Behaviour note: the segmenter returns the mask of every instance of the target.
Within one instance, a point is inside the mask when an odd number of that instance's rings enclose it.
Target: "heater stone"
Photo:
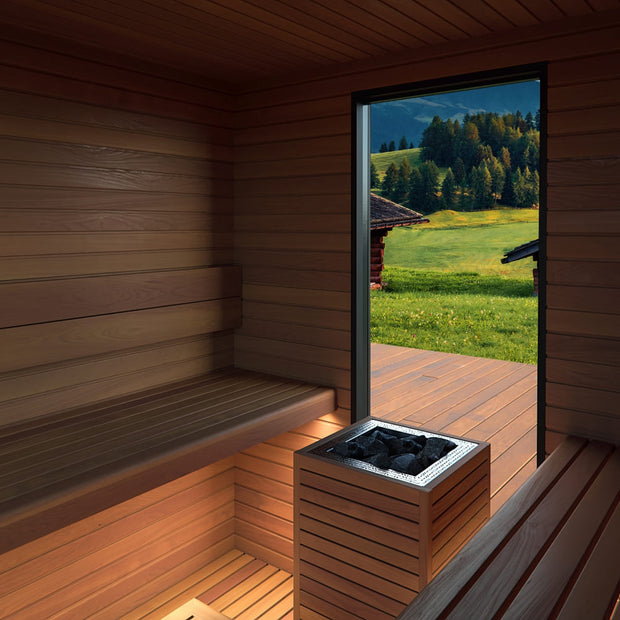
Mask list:
[[[490,516],[490,448],[487,444],[367,417],[362,421],[296,452],[294,466],[295,512],[295,618],[322,616],[335,618],[344,612],[363,618],[396,618],[427,583]]]

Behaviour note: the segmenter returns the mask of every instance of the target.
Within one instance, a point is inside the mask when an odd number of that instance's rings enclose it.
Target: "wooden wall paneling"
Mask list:
[[[232,299],[202,302],[115,314],[76,319],[53,323],[43,323],[13,328],[2,333],[2,343],[5,356],[0,362],[0,370],[4,372],[126,349],[217,331],[231,329],[237,326],[240,314],[240,300]]]
[[[234,297],[239,297],[241,293],[239,269],[231,266],[178,271],[169,271],[151,274],[146,273],[126,275],[102,276],[91,278],[75,278],[0,285],[0,293],[6,301],[0,311],[0,327],[8,327],[53,321],[59,321],[102,314],[109,314]]]
[[[547,336],[547,447],[555,445],[559,436],[572,433],[620,442],[620,418],[614,405],[618,370],[617,348],[618,342],[617,291],[619,282],[615,276],[620,258],[616,241],[618,230],[618,200],[614,189],[616,172],[620,161],[617,122],[613,115],[620,103],[620,86],[617,67],[599,55],[551,64],[549,68],[549,167],[547,266]],[[611,59],[619,52],[610,50]]]
[[[54,234],[36,233],[4,234],[0,235],[1,256],[10,256],[60,254],[119,252],[126,252],[150,250],[170,250],[182,248],[200,248],[206,246],[225,248],[232,240],[232,234],[207,231],[155,232],[124,232],[95,232],[85,235],[78,233],[60,233]]]
[[[77,127],[70,120],[60,121],[53,119],[26,116],[22,117],[15,113],[11,115],[6,114],[0,115],[0,130],[4,136],[46,141],[91,144],[98,147],[113,149],[129,149],[146,153],[166,154],[181,157],[203,158],[220,156],[225,161],[232,159],[232,148],[226,145],[226,141],[232,139],[230,130],[220,130],[196,126],[195,137],[202,135],[216,141],[215,146],[181,136],[163,134],[161,129],[158,133],[149,130],[141,131],[133,125],[123,129],[125,123],[119,122],[111,130],[91,121]],[[53,109],[55,101],[51,99]]]
[[[596,210],[592,209],[585,218],[578,212],[571,210],[562,210],[554,211],[553,217],[551,222],[552,228],[547,230],[549,234],[555,234],[557,233],[579,235],[605,235],[618,234],[620,231],[620,216],[617,211],[613,211],[609,209],[604,209]]]
[[[318,270],[318,265],[314,265],[312,270],[303,270],[274,267],[270,268],[257,267],[244,269],[244,273],[247,282],[259,282],[263,284],[289,287],[304,286],[312,290],[316,290],[322,288],[325,290],[346,291],[351,289],[351,276],[349,271],[334,271],[334,269],[327,269],[331,272],[329,280],[324,277],[322,271]]]
[[[619,371],[618,365],[604,365],[598,360],[594,363],[587,363],[580,360],[563,360],[551,358],[547,362],[547,381],[552,382],[563,381],[570,382],[571,385],[601,390],[614,391],[620,391],[620,385],[617,380]]]
[[[338,411],[289,432],[280,435],[238,454],[235,458],[236,547],[288,572],[293,572],[293,452],[304,447],[348,425],[348,412]]]
[[[85,617],[110,606],[111,617],[118,617],[199,568],[203,564],[232,548],[234,541],[234,460],[230,458],[193,473],[9,552],[2,557],[2,573],[0,599],[3,611],[16,618],[39,616],[47,617],[58,613],[58,618]]]
[[[620,206],[620,185],[612,183],[604,185],[564,186],[557,185],[553,187],[548,187],[547,194],[549,207],[549,211],[553,209],[552,205],[556,205],[556,208],[560,208],[568,210],[579,210],[583,208],[583,204],[591,203],[596,204],[596,208],[600,210],[617,210]]]
[[[0,280],[5,281],[66,277],[124,272],[145,272],[169,269],[197,268],[219,263],[228,264],[233,260],[233,248],[199,248],[184,250],[156,250],[121,252],[85,253],[49,255],[3,257],[0,263]]]
[[[33,186],[29,187],[5,185],[0,199],[2,208],[13,209],[31,209],[69,211],[80,213],[84,211],[108,212],[112,211],[135,212],[137,216],[142,212],[156,212],[175,213],[189,212],[203,213],[205,206],[205,197],[201,195],[183,194],[162,191],[158,192],[94,192],[86,190],[42,187]],[[208,214],[221,217],[232,214],[232,196],[221,196],[208,208]]]
[[[565,134],[570,134],[588,132],[598,132],[611,131],[620,129],[620,120],[618,117],[620,110],[617,105],[612,105],[608,106],[602,106],[563,110],[548,112],[547,117],[547,125],[549,134],[557,136]]]
[[[560,309],[568,309],[587,312],[604,312],[614,307],[618,307],[620,300],[620,290],[616,288],[606,287],[606,288],[590,286],[586,287],[570,286],[564,286],[549,284],[547,287],[547,299],[549,308]]]
[[[235,126],[240,130],[253,127],[262,127],[270,124],[275,125],[314,118],[323,118],[329,116],[340,116],[348,114],[350,109],[350,100],[348,94],[342,94],[329,98],[323,98],[318,96],[314,99],[310,98],[298,103],[289,103],[281,104],[274,102],[261,108],[249,109],[235,113]]]
[[[176,98],[161,96],[169,92],[171,75],[158,76],[161,67],[152,64],[146,68],[139,60],[133,60],[133,66],[128,66],[128,58],[114,59],[113,47],[109,56],[93,59],[93,49],[74,42],[68,46],[70,50],[61,49],[64,43],[31,33],[19,26],[4,36],[2,41],[4,62],[0,70],[3,77],[2,83],[11,83],[16,90],[38,94],[56,96],[61,92],[69,99],[99,105],[104,101],[110,106],[135,111],[192,120],[202,119],[210,108],[216,111],[224,118],[229,117],[230,100],[225,90],[218,85],[210,88],[190,83],[181,72],[176,72],[175,88]],[[133,58],[140,58],[140,54],[135,54]]]
[[[87,146],[83,144],[84,136],[81,130],[76,130],[75,125],[66,123],[60,126],[65,129],[65,134],[52,141],[42,141],[39,133],[35,142],[21,138],[4,137],[0,139],[0,154],[14,162],[21,162],[27,164],[39,164],[73,166],[82,166],[86,160],[92,168],[120,169],[144,172],[158,172],[165,175],[174,174],[199,178],[218,177],[230,178],[232,171],[232,163],[212,159],[218,155],[216,146],[210,154],[202,145],[203,150],[200,155],[192,155],[191,147],[195,145],[195,140],[183,140],[177,137],[176,142],[185,145],[188,150],[179,154],[164,150],[165,140],[163,136],[156,142],[160,151],[150,152],[139,141],[144,134],[134,134],[137,144],[131,144],[130,139],[131,133],[124,135],[124,147],[91,144]],[[28,130],[33,134],[32,119],[21,118],[24,132],[19,131],[20,125],[16,126],[12,123],[4,129],[5,133],[22,135]],[[107,135],[114,134],[109,129]],[[71,143],[78,138],[79,143]],[[101,135],[106,131],[99,129]]]
[[[326,291],[318,289],[294,289],[290,287],[267,286],[263,286],[251,284],[244,285],[244,299],[255,301],[261,303],[277,303],[295,305],[312,305],[316,307],[346,311],[350,310],[350,293],[347,291]]]
[[[310,377],[312,381],[338,387],[338,403],[350,403],[349,384],[349,344],[344,348],[328,341],[330,330],[341,332],[340,344],[349,340],[350,250],[350,204],[348,199],[350,171],[350,142],[349,111],[345,104],[346,96],[322,99],[320,95],[308,101],[288,103],[274,99],[260,110],[240,111],[236,145],[240,162],[235,171],[236,211],[236,256],[249,270],[244,275],[244,324],[236,335],[235,358],[238,365],[253,367],[261,354],[271,372]],[[266,338],[254,329],[263,322],[269,322],[271,334],[280,333],[280,338]],[[302,338],[294,336],[297,327],[301,330]]]
[[[203,87],[180,72],[173,83],[164,69],[160,75],[151,65],[88,54],[78,43],[69,51],[61,42],[27,33],[0,41],[3,56],[0,73],[11,86],[0,99],[0,169],[3,173],[0,196],[0,293],[4,300],[0,340],[3,349],[0,382],[6,389],[0,398],[0,423],[11,423],[186,378],[233,363],[233,330],[240,318],[239,270],[222,266],[233,262],[233,159],[231,98],[218,88]]]
[[[213,337],[207,336],[177,340],[131,350],[55,364],[40,368],[6,373],[0,382],[5,400],[0,403],[0,420],[8,424],[66,409],[77,407],[86,402],[96,402],[147,389],[155,385],[161,385],[204,374],[215,370],[233,365],[233,354],[230,348],[231,332],[223,332]]]
[[[620,366],[620,350],[615,339],[593,338],[554,333],[547,335],[546,342],[546,346],[549,357],[559,360],[576,360],[586,363],[598,363],[613,366]]]

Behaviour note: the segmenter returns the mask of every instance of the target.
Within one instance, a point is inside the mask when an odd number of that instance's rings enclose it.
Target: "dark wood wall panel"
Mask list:
[[[240,321],[240,280],[238,270],[227,266],[233,261],[233,157],[231,101],[228,95],[179,74],[175,79],[136,61],[135,66],[91,58],[76,45],[70,52],[61,43],[26,34],[21,42],[14,32],[13,40],[1,40],[0,80],[5,87],[0,96],[0,297],[4,300],[0,314],[0,425],[132,392],[192,376],[233,363],[233,331]]]
[[[339,306],[341,298],[326,293],[349,292],[350,230],[350,168],[351,120],[347,97],[355,91],[531,63],[548,62],[548,285],[547,334],[549,366],[548,430],[553,437],[587,428],[589,434],[609,440],[610,395],[617,393],[613,376],[619,361],[611,352],[618,348],[618,306],[620,175],[620,63],[620,14],[613,12],[581,22],[561,22],[464,43],[451,43],[335,70],[328,75],[305,76],[290,83],[260,85],[239,99],[235,184],[237,241],[236,254],[244,269],[244,288],[247,302],[243,328],[237,332],[236,355],[240,363],[253,367],[264,365],[285,373],[301,373],[339,387],[339,397],[348,396],[342,382],[349,380],[339,362],[351,345],[347,311]],[[571,426],[570,402],[573,397],[575,427]],[[581,423],[590,414],[589,425]]]
[[[6,553],[0,557],[0,608],[5,616],[13,618],[54,617],[60,618],[93,617],[118,618],[194,572],[212,560],[234,547],[234,461],[231,457],[158,488]]]
[[[620,295],[620,250],[617,242],[620,226],[617,181],[620,164],[620,136],[618,120],[614,115],[620,108],[620,85],[618,68],[608,58],[618,58],[618,44],[607,53],[549,65],[549,159],[547,297],[548,312],[547,407],[548,451],[557,440],[557,436],[571,432],[605,440],[620,441],[620,416],[617,407],[620,367],[618,356],[620,317],[618,310]]]

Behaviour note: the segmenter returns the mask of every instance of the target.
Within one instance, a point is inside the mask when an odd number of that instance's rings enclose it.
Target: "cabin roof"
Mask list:
[[[505,264],[529,257],[534,255],[534,260],[537,260],[537,256],[539,251],[539,239],[536,239],[516,247],[505,254],[504,258],[501,259],[501,263]]]
[[[345,74],[351,63],[417,52],[425,47],[448,44],[499,33],[506,35],[523,27],[548,29],[549,24],[571,18],[582,20],[595,13],[614,7],[610,2],[558,2],[554,0],[539,0],[525,4],[509,0],[497,0],[490,6],[483,2],[469,3],[466,10],[454,2],[443,2],[439,11],[429,0],[413,0],[395,5],[392,0],[319,2],[314,0],[291,4],[281,0],[262,0],[258,3],[247,0],[202,0],[198,2],[167,0],[163,3],[101,1],[86,3],[42,3],[16,2],[0,2],[0,21],[95,49],[109,57],[120,56],[136,58],[221,82],[223,88],[250,89],[270,78],[279,79],[294,75],[303,77],[309,72],[339,71]]]
[[[392,201],[371,192],[370,197],[370,226],[371,230],[383,229],[422,223],[427,223],[430,221],[419,213]]]

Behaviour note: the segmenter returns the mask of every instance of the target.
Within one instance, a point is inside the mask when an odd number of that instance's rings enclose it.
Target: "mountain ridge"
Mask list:
[[[443,120],[452,119],[461,121],[466,114],[474,114],[480,112],[494,112],[500,114],[521,112],[524,117],[529,111],[534,115],[540,106],[540,85],[538,81],[528,81],[482,88],[383,102],[371,105],[371,152],[378,152],[382,143],[394,140],[397,146],[402,136],[416,148],[419,144],[424,130],[436,114]]]

